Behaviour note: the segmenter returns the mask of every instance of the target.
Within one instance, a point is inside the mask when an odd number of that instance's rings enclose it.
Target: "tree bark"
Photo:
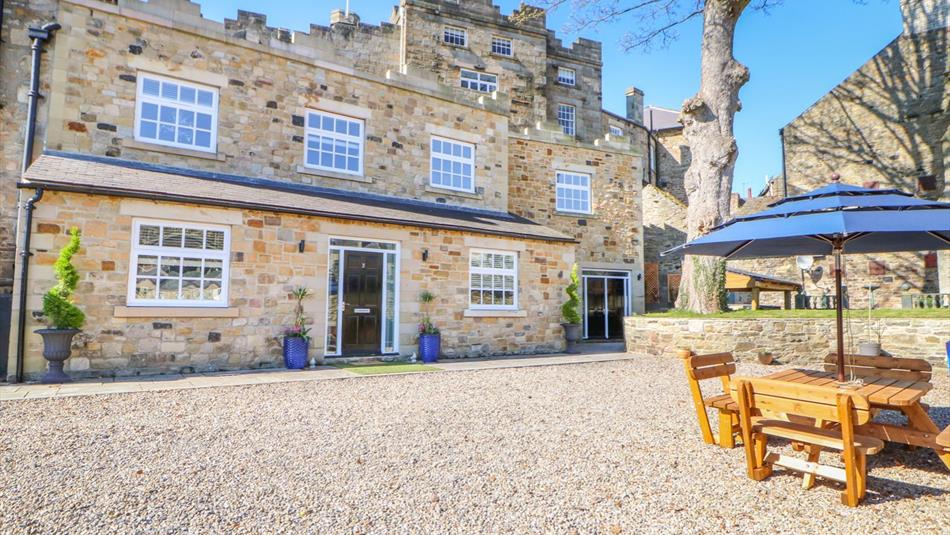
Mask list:
[[[706,0],[703,10],[703,32],[701,58],[701,82],[698,94],[684,102],[681,115],[684,126],[684,135],[691,152],[691,161],[684,180],[688,200],[687,215],[687,233],[690,240],[702,235],[723,222],[729,216],[729,198],[731,193],[734,168],[738,152],[733,131],[735,113],[741,108],[738,96],[739,90],[749,79],[748,69],[733,57],[733,48],[736,23],[750,0]],[[711,313],[725,309],[725,260],[718,258],[687,255],[684,259],[677,307],[700,313]]]

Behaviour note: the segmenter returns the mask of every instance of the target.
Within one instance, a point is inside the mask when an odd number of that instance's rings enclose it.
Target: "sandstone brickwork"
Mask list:
[[[771,353],[779,362],[786,363],[815,365],[823,361],[826,355],[835,350],[835,324],[833,318],[805,319],[801,318],[711,319],[685,319],[638,317],[629,317],[624,320],[628,351],[637,354],[676,357],[677,349],[690,349],[697,353],[732,352],[739,360],[754,361],[760,352]],[[947,319],[873,319],[872,333],[880,333],[883,350],[897,357],[924,358],[937,368],[947,369],[946,341]],[[855,314],[847,323],[856,343],[865,335],[866,323]]]
[[[312,323],[312,355],[323,355],[326,329],[326,290],[329,235],[395,240],[401,243],[399,333],[400,351],[406,355],[414,352],[420,305],[416,297],[425,288],[437,297],[429,311],[435,324],[442,328],[445,356],[456,357],[557,351],[563,349],[559,312],[564,285],[574,258],[573,245],[389,225],[381,225],[277,213],[148,202],[114,197],[48,192],[37,208],[34,223],[34,262],[30,277],[28,309],[39,310],[43,293],[54,283],[52,266],[73,225],[82,232],[82,248],[73,260],[81,276],[75,299],[87,316],[86,328],[76,341],[70,365],[74,375],[115,375],[270,367],[282,365],[280,339],[283,328],[292,323],[294,303],[290,291],[304,285],[314,292],[305,302],[305,312]],[[193,221],[235,221],[231,226],[230,308],[204,310],[159,308],[150,316],[146,310],[125,308],[129,276],[130,234],[134,218],[177,217],[188,212]],[[473,247],[517,251],[519,261],[519,311],[482,317],[468,313],[468,254]],[[39,335],[29,334],[26,373],[33,378],[45,369]],[[42,325],[38,319],[29,315],[28,333]],[[298,252],[298,241],[305,240],[305,251]],[[428,251],[427,261],[422,261],[422,250]]]

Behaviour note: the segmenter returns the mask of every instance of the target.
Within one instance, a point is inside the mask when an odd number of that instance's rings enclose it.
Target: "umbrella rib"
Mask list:
[[[724,258],[729,259],[747,246],[751,244],[754,240],[748,240],[741,245],[737,247],[724,256]]]
[[[940,233],[935,231],[931,231],[927,233],[942,241],[946,244],[950,244],[950,239],[949,239],[945,237]]]

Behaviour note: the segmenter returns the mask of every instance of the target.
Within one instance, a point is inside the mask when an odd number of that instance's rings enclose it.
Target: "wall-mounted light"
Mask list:
[[[298,250],[301,254],[302,253],[305,251],[305,240],[300,240],[298,244]]]
[[[422,252],[421,257],[424,262],[428,260],[429,254],[429,250],[427,249],[423,249]]]
[[[637,281],[643,280],[642,279],[642,273],[637,273]]]

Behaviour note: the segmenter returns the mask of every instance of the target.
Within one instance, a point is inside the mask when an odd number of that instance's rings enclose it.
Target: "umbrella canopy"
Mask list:
[[[711,230],[708,234],[664,253],[680,250],[686,254],[720,256],[729,259],[739,259],[804,255],[828,255],[834,252],[836,243],[840,244],[840,252],[847,254],[858,254],[884,252],[927,251],[950,248],[950,203],[919,199],[898,190],[879,190],[834,183],[808,193],[783,199],[770,205],[768,209],[751,215],[737,217]]]
[[[738,217],[712,229],[709,233],[662,254],[681,251],[685,254],[716,256],[732,259],[834,254],[835,260],[836,317],[837,321],[837,373],[839,381],[844,381],[844,352],[842,320],[840,255],[888,252],[927,251],[950,249],[950,203],[924,200],[894,189],[884,190],[861,188],[836,182],[805,194],[786,198],[769,205],[768,209],[754,214]]]

